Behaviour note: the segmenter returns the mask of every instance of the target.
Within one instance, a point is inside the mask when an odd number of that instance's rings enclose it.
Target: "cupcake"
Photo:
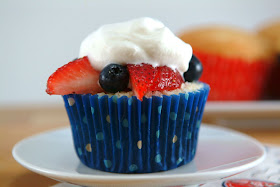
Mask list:
[[[49,77],[47,84],[47,93],[51,95],[62,95],[71,126],[75,151],[81,162],[88,167],[99,170],[117,173],[148,173],[169,170],[189,163],[195,156],[200,125],[209,90],[209,85],[198,81],[202,71],[202,65],[192,54],[192,48],[177,37],[159,21],[149,18],[141,18],[130,21],[102,26],[87,37],[81,44],[79,58],[61,67]]]
[[[193,53],[203,62],[204,70],[205,71],[201,78],[201,80],[211,85],[212,90],[209,96],[209,100],[217,100],[215,101],[224,100],[230,100],[234,101],[239,100],[257,100],[262,99],[268,75],[270,72],[272,64],[271,55],[272,52],[269,44],[256,34],[229,27],[221,26],[207,26],[182,32],[179,36],[182,40],[191,45],[193,49]]]
[[[280,75],[280,21],[278,20],[279,21],[272,22],[266,25],[259,29],[258,34],[263,37],[269,41],[273,48],[274,49],[276,58],[275,59],[276,62],[273,67],[268,83],[268,90],[267,88],[268,94],[268,98],[271,99],[280,99],[280,87],[274,85],[279,85]]]

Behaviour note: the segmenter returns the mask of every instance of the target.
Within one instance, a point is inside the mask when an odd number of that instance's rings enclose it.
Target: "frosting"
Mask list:
[[[79,57],[89,56],[88,57],[92,65],[95,69],[100,71],[107,65],[111,63],[126,64],[132,64],[147,63],[156,66],[167,66],[173,69],[176,69],[182,73],[188,70],[189,62],[192,56],[192,49],[190,45],[185,43],[177,37],[166,27],[159,21],[149,18],[140,18],[129,21],[120,23],[105,25],[89,35],[81,44]]]

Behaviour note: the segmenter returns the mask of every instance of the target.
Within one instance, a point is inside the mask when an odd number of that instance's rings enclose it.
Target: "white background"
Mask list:
[[[180,32],[183,28],[191,28],[197,25],[218,23],[232,25],[254,31],[263,24],[280,17],[280,0],[213,0],[209,1],[205,0],[171,0],[167,1],[159,0],[140,0],[136,1],[128,0],[115,0],[111,1],[105,0],[100,1],[94,0],[0,0],[0,55],[1,60],[0,77],[0,106],[43,104],[48,105],[56,103],[62,103],[61,96],[50,96],[45,93],[47,77],[59,67],[77,57],[80,43],[88,34],[103,24],[129,20],[130,19],[145,16],[153,17],[160,20],[176,33]]]

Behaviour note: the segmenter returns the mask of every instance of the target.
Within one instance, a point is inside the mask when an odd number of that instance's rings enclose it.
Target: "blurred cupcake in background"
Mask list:
[[[179,36],[181,39],[192,46],[194,54],[198,57],[203,64],[204,68],[204,73],[201,78],[201,80],[211,85],[212,89],[211,93],[209,95],[209,100],[230,100],[234,101],[241,100],[258,100],[262,98],[265,89],[265,85],[273,63],[272,56],[273,52],[268,42],[256,34],[246,31],[226,26],[206,26],[190,30],[184,30]]]
[[[268,83],[268,98],[273,99],[280,99],[280,87],[278,86],[280,82],[280,20],[272,22],[263,26],[259,29],[259,35],[263,37],[268,40],[275,51],[276,58],[275,59],[276,62],[273,67],[271,73]]]

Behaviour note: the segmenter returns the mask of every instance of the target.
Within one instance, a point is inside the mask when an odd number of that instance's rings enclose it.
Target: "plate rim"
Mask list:
[[[256,166],[262,162],[265,159],[266,155],[265,147],[259,142],[254,138],[240,132],[227,128],[205,123],[201,123],[201,127],[206,127],[212,129],[216,129],[228,131],[235,134],[243,137],[249,140],[253,143],[262,151],[262,155],[257,159],[249,163],[243,165],[230,168],[226,169],[222,169],[215,171],[208,171],[196,173],[196,172],[192,173],[178,174],[171,173],[167,175],[160,175],[161,172],[155,172],[159,175],[151,175],[151,173],[136,174],[132,174],[112,173],[110,176],[106,175],[82,174],[70,174],[66,172],[56,171],[44,168],[39,167],[28,162],[18,156],[16,152],[18,148],[27,141],[36,137],[50,133],[58,131],[66,130],[70,130],[71,133],[70,127],[62,127],[49,130],[35,134],[24,139],[15,144],[12,150],[12,154],[14,158],[19,164],[28,169],[34,172],[42,175],[48,177],[58,180],[62,180],[69,181],[69,179],[76,181],[84,181],[86,180],[92,182],[101,182],[101,179],[104,182],[112,181],[135,182],[141,180],[149,181],[152,180],[158,180],[163,179],[167,180],[176,178],[177,179],[183,180],[187,178],[208,178],[208,176],[222,176],[234,174],[241,172],[243,172]],[[234,171],[238,169],[238,172]]]
[[[232,113],[239,112],[237,113],[244,112],[261,112],[266,111],[279,112],[280,110],[280,100],[262,100],[260,101],[207,101],[206,105],[205,106],[205,111],[206,113],[219,112],[228,113]]]

